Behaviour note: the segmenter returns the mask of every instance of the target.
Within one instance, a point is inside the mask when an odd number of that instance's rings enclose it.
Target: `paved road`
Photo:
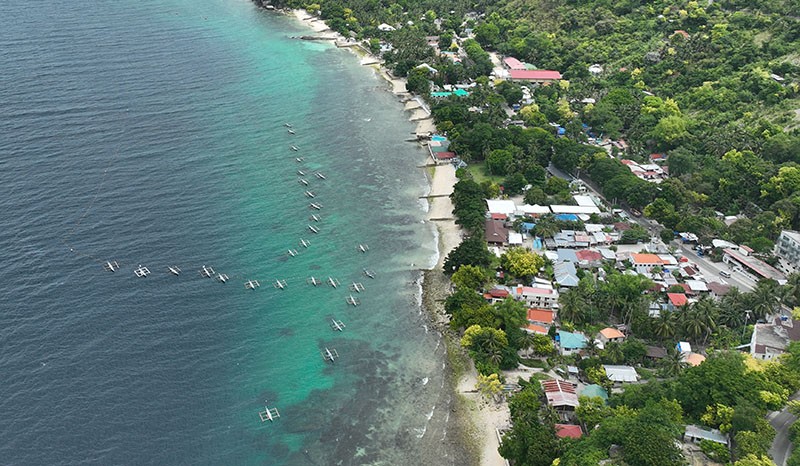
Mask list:
[[[753,290],[756,284],[751,278],[739,272],[732,272],[732,276],[728,278],[721,277],[718,273],[722,270],[728,270],[727,264],[721,263],[716,263],[707,258],[697,255],[691,245],[685,245],[677,241],[671,243],[678,248],[692,263],[694,263],[703,275],[709,281],[714,281],[723,282],[738,287],[740,291],[745,292]],[[630,211],[626,211],[630,221],[638,224],[655,235],[661,231],[664,227],[654,221],[641,217],[633,216]],[[570,181],[576,178],[571,175],[566,173],[551,164],[546,168],[552,175]],[[607,200],[600,194],[590,180],[581,179],[589,191],[590,191],[608,204]]]
[[[790,454],[792,446],[789,437],[789,427],[797,420],[797,416],[791,415],[785,407],[782,411],[770,413],[768,417],[770,423],[776,430],[776,434],[771,447],[768,453],[773,459],[777,466],[786,466],[786,461]],[[793,400],[800,398],[800,392],[793,395],[790,399]]]

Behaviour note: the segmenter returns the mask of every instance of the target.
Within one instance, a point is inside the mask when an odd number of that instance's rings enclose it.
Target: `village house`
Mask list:
[[[509,237],[509,231],[505,226],[503,221],[488,219],[485,222],[485,236],[487,243],[491,246],[496,246],[501,247],[508,243]]]
[[[800,340],[800,325],[795,326],[791,317],[783,316],[785,317],[775,317],[774,320],[768,323],[756,323],[753,330],[750,343],[750,353],[754,358],[764,360],[771,360],[785,353],[787,347],[790,342]]]
[[[556,338],[560,354],[563,356],[571,355],[577,353],[586,348],[587,344],[587,339],[583,334],[570,332],[563,330],[558,330]]]
[[[621,343],[625,340],[625,336],[622,332],[615,328],[607,327],[601,330],[600,330],[596,337],[596,341],[599,343],[598,346],[604,348],[607,343],[612,342]]]
[[[637,253],[632,253],[630,256],[630,261],[633,266],[635,271],[640,274],[650,273],[655,267],[663,267],[664,263],[662,259],[657,254]]]
[[[582,431],[580,426],[571,424],[555,424],[556,436],[560,438],[571,438],[576,439],[582,437]]]
[[[553,324],[555,316],[553,310],[543,309],[527,309],[527,321],[533,324],[538,324],[544,326],[549,326]]]
[[[509,77],[512,82],[522,82],[543,84],[550,83],[561,80],[562,76],[558,71],[546,70],[509,70]]]
[[[619,365],[603,365],[603,367],[609,380],[616,384],[636,382],[639,380],[639,376],[634,367]]]
[[[508,297],[510,293],[507,289],[499,288],[494,288],[483,294],[483,297],[491,304],[495,304],[502,301]]]
[[[687,296],[683,293],[667,293],[668,303],[667,308],[670,312],[674,312],[681,309],[688,304],[688,300]]]
[[[564,380],[553,379],[541,381],[541,383],[548,405],[554,408],[559,415],[560,418],[566,420],[569,416],[579,405],[578,396],[576,392],[576,385]]]
[[[716,429],[707,430],[694,425],[687,425],[683,437],[683,441],[698,444],[703,440],[706,440],[730,447],[728,435],[722,433]]]
[[[522,301],[530,308],[550,309],[554,309],[558,307],[558,299],[559,295],[558,291],[551,288],[547,288],[542,285],[534,287],[519,285],[511,289],[512,296],[517,300]]]
[[[576,287],[579,283],[579,279],[574,265],[570,262],[559,262],[554,265],[553,269],[555,281],[560,287]]]

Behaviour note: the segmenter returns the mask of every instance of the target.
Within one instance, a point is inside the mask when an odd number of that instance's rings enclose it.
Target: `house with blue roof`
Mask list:
[[[570,332],[563,330],[558,330],[556,337],[560,355],[572,355],[587,347],[587,341],[586,336],[580,333]]]

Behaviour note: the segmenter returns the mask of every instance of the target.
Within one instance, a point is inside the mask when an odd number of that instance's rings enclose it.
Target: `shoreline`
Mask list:
[[[457,435],[463,439],[463,448],[472,459],[472,463],[481,466],[504,466],[508,463],[498,453],[499,441],[497,429],[508,427],[510,420],[507,404],[490,402],[476,392],[477,372],[471,360],[460,346],[458,335],[450,330],[444,308],[444,301],[452,290],[452,284],[443,271],[443,264],[448,254],[461,243],[462,233],[453,216],[453,205],[450,196],[457,181],[453,164],[437,165],[429,154],[425,166],[432,169],[426,173],[430,186],[428,197],[428,210],[426,221],[435,225],[438,235],[438,257],[434,268],[422,271],[422,306],[431,322],[444,336],[447,347],[447,367],[445,377],[454,399],[455,424],[458,431]],[[400,98],[404,106],[403,111],[409,113],[408,120],[416,124],[415,135],[428,135],[437,132],[428,106],[407,91],[405,79],[392,76],[389,70],[382,66],[382,60],[369,52],[358,44],[353,44],[337,33],[333,33],[323,21],[300,8],[286,12],[317,34],[328,32],[332,33],[318,38],[322,40],[332,40],[337,47],[349,49],[362,58],[359,64],[372,67],[389,85],[388,91]]]

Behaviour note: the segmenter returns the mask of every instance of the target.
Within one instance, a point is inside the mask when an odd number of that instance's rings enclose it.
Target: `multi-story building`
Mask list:
[[[779,236],[775,246],[774,254],[779,259],[778,264],[778,268],[785,273],[790,274],[800,270],[800,232],[789,230],[783,230]]]

